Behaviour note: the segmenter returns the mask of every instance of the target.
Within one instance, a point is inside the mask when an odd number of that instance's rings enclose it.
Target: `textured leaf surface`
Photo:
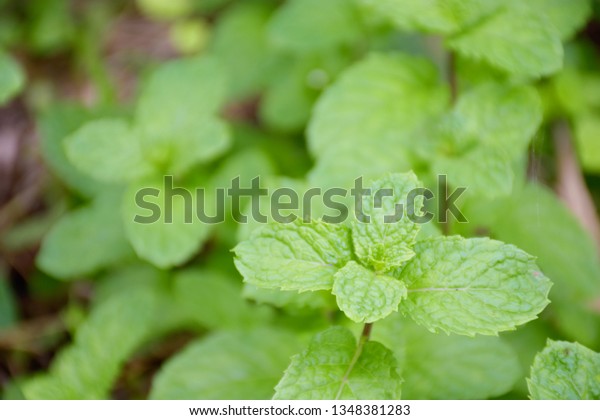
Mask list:
[[[393,351],[399,364],[403,379],[403,399],[485,399],[499,396],[509,391],[522,374],[516,352],[500,338],[486,336],[468,337],[457,335],[435,334],[397,314],[396,313],[375,325],[373,331],[373,339],[381,342]]]
[[[579,344],[560,341],[549,340],[546,348],[535,357],[531,372],[531,376],[528,382],[531,398],[538,400],[581,400],[585,399],[592,400],[600,400],[600,354],[593,351]]]
[[[132,250],[127,241],[118,209],[120,202],[120,192],[107,192],[97,198],[91,205],[70,212],[63,216],[51,229],[44,239],[39,253],[37,257],[37,265],[46,272],[58,278],[73,279],[80,276],[92,274],[98,270],[106,267],[133,256]]]
[[[240,332],[220,332],[209,336],[205,339],[196,341],[168,361],[154,379],[150,399],[184,399],[188,400],[209,399],[248,399],[253,400],[268,399],[273,396],[275,386],[289,362],[291,356],[300,349],[300,345],[295,335],[283,331],[263,329]]]
[[[362,200],[362,214],[370,219],[364,220],[354,220],[352,226],[352,236],[355,253],[363,263],[371,266],[377,271],[385,272],[400,267],[415,255],[412,249],[421,226],[412,220],[411,216],[420,214],[423,204],[422,194],[412,200],[409,193],[420,186],[414,173],[410,172],[405,174],[392,174],[374,182],[371,186],[371,195],[364,196]]]
[[[208,237],[212,229],[212,225],[202,223],[196,216],[196,194],[189,190],[189,198],[185,199],[178,195],[173,195],[170,199],[166,197],[166,189],[161,181],[154,182],[144,182],[133,184],[128,188],[123,198],[122,215],[127,237],[138,255],[142,258],[162,268],[168,268],[184,262],[196,252]],[[172,222],[167,222],[167,202],[172,202]],[[136,217],[149,217],[154,214],[158,216],[154,221],[136,220]],[[139,193],[144,195],[142,200],[144,204],[136,202],[136,197]],[[154,192],[146,194],[151,188]],[[138,205],[143,204],[143,209]]]
[[[141,178],[152,173],[152,168],[144,159],[139,139],[125,121],[113,119],[104,119],[90,122],[64,140],[67,156],[73,165],[83,173],[101,181],[118,181],[125,182]]]
[[[396,371],[396,362],[391,352],[379,343],[369,341],[365,343],[361,353],[357,360],[353,360],[357,346],[356,340],[350,331],[342,327],[334,327],[316,335],[306,350],[293,358],[282,379],[276,387],[275,399],[400,399],[401,380]]]
[[[534,263],[535,259],[514,246],[484,238],[465,239],[456,236],[434,238],[419,242],[415,246],[416,257],[408,263],[401,276],[408,288],[408,298],[401,303],[400,309],[432,332],[441,331],[466,335],[480,334],[493,335],[500,331],[509,330],[535,318],[549,303],[547,297],[551,284]]]
[[[308,224],[298,221],[290,224],[270,224],[253,232],[252,237],[238,245],[234,250],[236,255],[235,264],[245,281],[256,286],[274,289],[305,291],[314,290],[327,290],[332,288],[334,273],[351,259],[350,233],[345,227],[316,221]]]
[[[361,38],[361,32],[359,16],[352,1],[344,0],[329,0],[325,2],[318,0],[292,0],[287,2],[275,12],[269,24],[269,34],[271,42],[276,46],[299,53],[327,50],[338,46],[349,45]]]
[[[524,6],[515,4],[505,8],[479,24],[449,40],[449,46],[460,54],[477,59],[483,60],[494,66],[512,74],[527,77],[537,77],[549,75],[558,71],[562,67],[563,51],[559,32],[549,23],[547,18],[539,13]]]
[[[345,144],[350,145],[355,149],[378,147],[382,145],[400,147],[414,128],[445,108],[448,96],[447,91],[439,82],[439,76],[434,66],[426,60],[400,55],[373,54],[346,70],[340,77],[320,98],[313,111],[313,115],[308,130],[308,144],[313,155],[318,156]]]
[[[501,2],[497,0],[359,0],[359,4],[373,13],[392,22],[401,29],[408,30],[420,30],[446,34],[457,32],[475,23],[496,10]]]
[[[468,212],[467,217],[479,226],[489,226],[493,235],[503,241],[514,244],[529,253],[538,257],[538,264],[554,283],[551,296],[553,301],[562,300],[589,300],[600,296],[600,262],[595,244],[578,222],[554,194],[539,185],[529,184],[524,188],[502,201],[491,203],[488,211],[481,209],[481,216],[486,215],[483,220],[477,217],[478,212]],[[561,246],[557,244],[577,244],[576,248]]]
[[[351,261],[336,273],[332,293],[336,295],[339,308],[353,321],[361,323],[371,323],[384,318],[393,312],[398,310],[398,306],[401,300],[406,297],[406,288],[403,283],[392,277],[380,275],[359,265],[355,261]]]

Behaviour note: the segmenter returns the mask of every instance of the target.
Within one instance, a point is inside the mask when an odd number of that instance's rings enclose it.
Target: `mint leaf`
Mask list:
[[[271,12],[271,7],[267,4],[237,2],[221,12],[211,35],[212,40],[210,50],[223,64],[229,74],[228,95],[233,99],[243,99],[258,93],[267,83],[271,68],[273,57],[268,48],[266,25]]]
[[[432,165],[433,174],[447,174],[450,186],[468,186],[471,193],[492,197],[511,193],[514,177],[513,164],[524,155],[530,142],[542,122],[541,102],[535,90],[524,86],[508,86],[496,83],[488,83],[479,85],[460,96],[454,109],[441,120],[428,137],[433,138],[434,148],[421,153],[425,159],[430,159],[431,154],[435,155]]]
[[[317,221],[306,223],[297,221],[289,224],[269,224],[253,232],[250,239],[240,243],[234,250],[236,256],[235,263],[238,270],[246,282],[261,287],[275,289],[304,291],[332,289],[334,273],[351,259],[350,233],[345,227]]]
[[[188,400],[209,399],[245,399],[254,400],[272,398],[273,389],[288,363],[291,356],[299,349],[300,345],[295,335],[282,331],[271,329],[259,329],[250,331],[230,332],[220,332],[193,343],[169,360],[155,377],[150,395],[151,399],[183,399]]]
[[[283,4],[274,14],[269,22],[268,31],[270,40],[274,46],[293,52],[300,53],[329,50],[341,46],[352,45],[362,37],[361,24],[354,2],[345,0],[329,0],[325,2],[318,0],[292,0]]]
[[[102,189],[103,185],[83,173],[74,166],[67,157],[63,141],[86,123],[94,116],[91,112],[82,106],[64,103],[58,103],[47,109],[43,110],[37,121],[40,140],[40,146],[44,161],[52,171],[66,186],[85,197],[92,197]]]
[[[513,386],[522,374],[516,352],[500,338],[485,336],[468,337],[457,335],[435,334],[397,314],[393,315],[376,324],[373,330],[373,339],[381,342],[393,351],[398,362],[403,379],[403,399],[433,399],[437,400],[460,399],[484,399],[500,396],[511,390]]]
[[[141,178],[152,173],[152,167],[145,162],[139,139],[133,130],[124,121],[115,119],[101,119],[88,123],[64,140],[64,145],[67,157],[77,169],[93,178],[101,181],[124,182]]]
[[[230,141],[227,126],[216,117],[216,113],[223,104],[226,94],[224,71],[218,61],[213,58],[204,56],[200,58],[181,59],[160,66],[152,75],[142,90],[136,112],[136,125],[146,159],[165,173],[177,175],[185,174],[194,164],[208,161],[223,153],[229,147]]]
[[[553,301],[562,300],[570,302],[574,300],[582,302],[591,300],[595,297],[600,297],[600,262],[596,246],[591,238],[569,211],[552,192],[539,185],[529,184],[503,200],[490,203],[487,209],[474,209],[466,214],[475,226],[488,226],[493,235],[503,241],[514,244],[529,253],[538,257],[538,264],[554,283],[551,297]],[[574,244],[578,244],[577,248],[557,247],[556,244]]]
[[[358,0],[362,7],[395,24],[398,28],[410,31],[417,30],[447,34],[457,32],[477,22],[498,8],[501,2],[494,0]]]
[[[577,151],[583,167],[586,172],[600,173],[600,145],[597,140],[600,133],[600,118],[593,115],[584,115],[576,119],[574,123],[575,127],[575,138],[577,142]]]
[[[538,129],[542,121],[542,105],[539,96],[535,90],[528,86],[510,86],[494,83],[488,83],[476,87],[460,96],[453,113],[454,117],[461,121],[462,136],[479,139],[483,144],[501,147],[514,157],[519,157],[524,152]]]
[[[293,357],[290,365],[276,388],[274,399],[400,399],[401,380],[396,372],[396,362],[391,352],[378,342],[361,342],[357,352],[357,343],[351,332],[342,327],[333,327],[315,336],[305,351]]]
[[[370,219],[364,220],[353,220],[352,229],[352,236],[355,253],[363,263],[372,266],[377,272],[385,272],[401,266],[415,255],[412,249],[421,226],[410,219],[415,215],[419,215],[423,206],[423,196],[411,197],[409,193],[419,187],[419,183],[414,173],[410,172],[405,174],[392,174],[376,181],[371,186],[371,195],[367,195],[362,198],[362,214]]]
[[[427,60],[396,54],[372,54],[365,59],[349,68],[340,77],[320,98],[313,111],[313,115],[308,128],[308,144],[313,155],[318,156],[341,147],[347,147],[356,150],[381,147],[385,149],[399,148],[411,140],[409,135],[413,129],[426,121],[433,115],[439,114],[447,105],[448,94],[446,88],[440,84],[439,77],[434,66]]]
[[[486,197],[505,196],[512,191],[515,176],[512,165],[507,152],[503,148],[494,147],[486,148],[480,145],[476,145],[471,149],[458,156],[448,156],[440,155],[433,161],[432,170],[433,174],[443,174],[447,175],[449,185],[458,187],[467,186],[469,193],[476,194]]]
[[[13,58],[0,49],[0,105],[4,104],[17,94],[23,87],[25,83],[25,76],[20,66]]]
[[[563,52],[560,35],[546,17],[522,4],[513,4],[502,9],[481,23],[451,38],[448,42],[450,48],[463,55],[484,61],[509,73],[518,76],[534,78],[549,75],[558,71],[562,66]]]
[[[401,300],[406,297],[407,292],[404,284],[395,278],[378,274],[361,266],[354,261],[350,261],[335,274],[332,293],[337,297],[337,303],[340,309],[352,320],[359,323],[370,323],[386,317],[397,310]]]
[[[44,239],[36,261],[38,267],[47,273],[58,278],[67,279],[74,279],[81,276],[93,274],[98,270],[117,263],[133,256],[132,250],[126,239],[118,208],[120,197],[120,191],[109,191],[97,197],[92,204],[72,211],[63,216],[51,229]]]
[[[485,238],[466,239],[455,236],[434,238],[418,242],[415,246],[416,257],[409,262],[400,277],[408,287],[408,297],[399,305],[402,312],[410,316],[418,323],[433,332],[440,331],[465,335],[483,334],[494,335],[501,331],[514,329],[518,325],[536,318],[549,302],[547,297],[551,284],[534,263],[534,258],[513,246]]]
[[[211,233],[213,226],[201,222],[196,216],[197,196],[193,190],[188,190],[190,199],[185,199],[179,195],[166,196],[165,184],[161,181],[152,181],[133,183],[126,191],[123,199],[122,214],[126,235],[139,257],[148,261],[161,268],[169,268],[185,262],[198,250]],[[171,220],[167,220],[167,203],[172,203]],[[205,203],[210,209],[215,207],[210,203]],[[178,186],[174,188],[186,188]]]
[[[600,400],[600,354],[593,351],[577,343],[572,343],[548,340],[547,347],[535,357],[531,370],[531,374],[528,384],[532,399],[541,400],[581,400],[585,399],[592,400]]]
[[[189,269],[178,273],[174,277],[174,298],[177,305],[185,316],[202,326],[209,328],[234,329],[247,328],[256,324],[261,321],[265,321],[268,313],[253,307],[241,297],[241,287],[225,274],[211,270]]]
[[[57,356],[48,373],[37,376],[24,383],[23,392],[28,399],[107,399],[113,382],[117,379],[121,367],[134,351],[152,337],[159,336],[178,322],[168,310],[168,302],[153,290],[142,289],[116,296],[97,306],[77,331],[74,342]]]
[[[320,309],[324,308],[333,310],[337,310],[337,306],[333,297],[329,291],[321,291],[298,293],[294,291],[287,291],[272,289],[265,289],[246,283],[243,289],[242,294],[244,298],[249,299],[258,303],[268,304],[278,308],[286,308],[294,311],[300,309]]]
[[[391,143],[388,148],[385,144],[381,144],[376,147],[365,147],[358,154],[356,149],[348,145],[329,150],[319,156],[315,165],[307,175],[309,183],[324,188],[334,187],[339,188],[343,187],[350,188],[354,186],[354,181],[360,177],[364,179],[377,179],[383,177],[392,172],[405,171],[411,170],[412,165],[404,148],[394,147]]]
[[[557,29],[560,35],[561,39],[566,40],[572,38],[575,34],[586,22],[590,17],[592,13],[592,6],[590,0],[573,0],[566,2],[562,0],[531,0],[526,3],[530,9],[546,16],[550,24]],[[518,0],[514,0],[515,3],[523,3]]]

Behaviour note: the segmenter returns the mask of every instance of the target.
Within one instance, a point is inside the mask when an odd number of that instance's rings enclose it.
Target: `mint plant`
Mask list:
[[[351,398],[373,399],[400,398],[400,382],[392,352],[378,343],[368,342],[372,324],[399,310],[430,331],[470,335],[481,334],[494,335],[532,320],[546,307],[551,283],[536,266],[534,258],[515,247],[485,238],[465,239],[458,236],[439,236],[417,241],[420,225],[410,220],[407,207],[397,223],[391,223],[385,218],[418,184],[414,173],[390,175],[373,183],[372,190],[376,192],[387,186],[394,193],[373,204],[373,197],[363,197],[362,208],[369,221],[354,220],[349,226],[327,224],[321,221],[269,225],[256,230],[250,239],[241,243],[235,248],[236,266],[247,283],[260,287],[301,292],[331,289],[339,308],[353,322],[366,324],[357,345],[350,331],[337,327],[317,335],[304,353],[295,357],[276,389],[275,398],[293,399],[321,398],[326,399]],[[419,213],[423,206],[422,199],[414,210]]]
[[[600,349],[600,226],[595,201],[600,163],[600,82],[596,8],[592,0],[137,0],[126,4],[120,0],[0,0],[0,139],[2,143],[0,213],[0,397],[39,399],[387,399],[598,398],[597,353]]]

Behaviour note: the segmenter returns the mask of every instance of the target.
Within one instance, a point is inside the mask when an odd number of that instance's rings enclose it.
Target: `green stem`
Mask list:
[[[345,386],[354,367],[361,355],[364,347],[365,343],[369,340],[373,324],[371,323],[365,323],[363,330],[358,342],[355,352],[351,361],[344,375],[339,389],[336,395],[335,400],[340,399],[342,393]]]

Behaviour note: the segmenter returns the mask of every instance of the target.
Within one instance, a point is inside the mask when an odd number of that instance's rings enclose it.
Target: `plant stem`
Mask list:
[[[335,400],[340,399],[342,393],[345,386],[354,367],[361,355],[364,347],[365,343],[369,340],[373,324],[371,323],[365,323],[354,354],[352,359],[344,375],[339,389],[336,395]]]

